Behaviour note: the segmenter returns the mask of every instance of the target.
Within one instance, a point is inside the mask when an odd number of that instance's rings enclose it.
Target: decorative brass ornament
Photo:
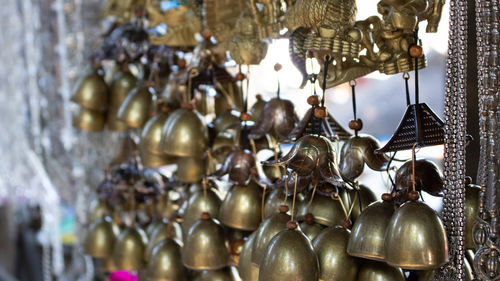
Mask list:
[[[155,115],[148,120],[145,124],[141,134],[140,145],[142,149],[152,154],[157,155],[166,155],[163,151],[161,146],[162,132],[163,127],[168,117],[167,113],[161,112]]]
[[[264,257],[267,247],[269,243],[278,233],[286,228],[286,224],[291,218],[286,212],[288,211],[288,207],[282,206],[279,213],[275,213],[261,223],[259,227],[256,231],[255,240],[253,243],[252,252],[252,263],[257,265],[257,266],[261,265],[262,260]]]
[[[146,234],[142,229],[138,228],[128,228],[123,231],[120,235],[114,247],[113,258],[115,264],[118,269],[128,271],[139,270],[145,267],[145,263],[144,256],[146,247],[148,240]]]
[[[264,254],[260,265],[259,274],[259,280],[279,281],[298,280],[307,280],[313,281],[318,280],[320,273],[318,259],[308,238],[298,229],[286,229],[278,233],[269,243]]]
[[[320,269],[320,273],[319,280],[326,281],[330,281],[343,280],[347,281],[356,280],[358,265],[356,258],[349,256],[346,251],[348,241],[350,235],[350,231],[342,227],[336,226],[338,227],[330,227],[325,229],[316,236],[312,243],[315,252],[318,258]]]
[[[143,85],[135,88],[130,92],[125,100],[120,107],[118,114],[118,119],[124,121],[129,127],[134,128],[142,128],[150,117],[153,110],[153,100],[154,90]]]
[[[425,159],[419,159],[415,161],[414,166],[411,160],[408,161],[399,168],[396,174],[395,180],[396,198],[397,202],[400,204],[408,200],[408,194],[413,185],[413,165],[415,171],[415,190],[420,191],[424,191],[434,196],[442,197],[443,181],[443,177],[441,172],[435,163]]]
[[[241,185],[246,185],[250,179],[252,175],[257,173],[256,166],[256,162],[253,153],[247,150],[235,149],[229,156],[226,160],[221,170],[216,173],[219,178],[226,174],[229,174],[229,179],[236,184]]]
[[[465,248],[470,249],[475,249],[473,229],[475,222],[479,212],[479,195],[481,190],[479,185],[470,184],[466,186],[465,193],[465,240],[464,245],[465,243]]]
[[[86,76],[78,82],[76,90],[71,98],[71,101],[77,104],[86,109],[97,111],[103,111],[107,110],[109,101],[109,91],[108,87],[101,74],[98,73],[98,71],[94,71],[94,72]]]
[[[72,122],[73,127],[80,130],[91,132],[96,132],[103,131],[105,126],[106,120],[106,115],[104,112],[92,110],[80,107],[78,111],[73,115]]]
[[[360,281],[369,280],[374,280],[395,281],[402,281],[406,280],[404,273],[401,269],[390,266],[383,262],[368,261],[364,261],[364,262],[360,264],[360,269],[358,275],[358,279],[356,279]],[[431,280],[428,278],[426,279],[417,279],[420,280],[425,281]]]
[[[253,245],[255,240],[256,232],[253,232],[244,243],[239,259],[238,267],[238,271],[240,276],[243,281],[258,281],[258,270],[253,269],[252,262],[251,257],[252,259],[252,251]]]
[[[149,261],[146,269],[146,273],[148,280],[157,281],[171,280],[182,281],[187,281],[187,272],[181,261],[181,246],[177,243],[175,239],[166,238],[155,246],[152,252],[150,261]]]
[[[220,269],[228,265],[229,261],[229,249],[226,247],[223,230],[220,224],[209,216],[208,213],[204,213],[201,219],[194,223],[187,233],[184,246],[182,249],[182,263],[188,268],[194,270],[215,270]]]
[[[84,249],[85,254],[97,258],[107,258],[111,256],[113,252],[113,247],[117,238],[119,233],[119,229],[112,221],[110,217],[103,217],[105,218],[98,219],[90,225],[88,232],[85,238]]]
[[[181,225],[183,229],[186,234],[191,227],[200,217],[203,212],[209,212],[213,218],[217,219],[219,216],[219,211],[221,203],[220,197],[215,193],[213,189],[209,188],[206,191],[206,200],[204,196],[203,186],[193,193],[189,198],[186,209],[185,209],[182,217],[184,222]]]
[[[271,182],[275,182],[281,179],[285,174],[284,168],[283,167],[275,166],[269,166],[265,165],[267,166],[262,166],[263,171],[267,179]],[[275,156],[272,156],[265,161],[267,162],[275,160]]]
[[[114,78],[110,86],[110,97],[108,113],[107,117],[108,129],[114,132],[119,132],[128,130],[128,127],[126,123],[122,121],[117,119],[117,115],[120,107],[125,100],[129,92],[135,88],[137,84],[137,78],[128,71],[120,71]]]
[[[385,261],[390,265],[410,270],[426,270],[438,268],[448,261],[448,244],[446,235],[443,224],[436,212],[424,203],[416,201],[409,201],[396,210],[389,223],[389,226],[386,232],[384,248],[385,248]],[[412,244],[407,242],[412,240]]]
[[[263,109],[259,119],[249,134],[249,138],[255,139],[259,139],[263,137],[267,134],[271,134],[275,135],[280,139],[286,137],[292,131],[299,119],[295,112],[294,106],[292,102],[288,100],[278,98],[274,98],[267,102]]]
[[[252,231],[258,228],[261,221],[262,214],[261,213],[262,190],[255,182],[251,181],[247,186],[233,185],[228,192],[220,208],[219,215],[221,223],[232,228],[242,230]]]
[[[164,152],[170,155],[182,157],[200,157],[205,153],[208,142],[208,132],[207,127],[201,115],[195,111],[184,109],[178,109],[171,113],[164,125],[163,130],[163,138],[161,144]]]

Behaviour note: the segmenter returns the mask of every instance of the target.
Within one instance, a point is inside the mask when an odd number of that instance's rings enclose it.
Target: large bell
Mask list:
[[[144,257],[146,246],[148,241],[145,233],[142,229],[138,228],[130,228],[123,231],[120,235],[114,247],[113,258],[115,264],[118,269],[128,271],[138,270],[142,269],[145,265]]]
[[[321,225],[315,223],[314,220],[314,216],[310,213],[305,215],[305,221],[300,224],[300,228],[303,233],[312,241],[313,241],[316,236],[324,229]]]
[[[385,261],[390,265],[404,269],[413,270],[426,270],[439,268],[448,261],[448,250],[447,239],[444,227],[437,213],[424,203],[417,201],[411,201],[406,203],[395,212],[390,221],[385,237]]]
[[[159,155],[165,155],[161,147],[162,131],[164,125],[167,119],[168,115],[163,112],[158,113],[147,121],[142,130],[141,136],[140,143],[141,148],[148,152],[152,154]]]
[[[103,131],[106,123],[106,117],[105,113],[98,111],[84,108],[80,107],[77,112],[73,113],[72,123],[73,127],[77,129],[90,132],[94,132]]]
[[[384,246],[385,240],[385,235],[394,211],[394,205],[390,201],[391,197],[390,194],[384,194],[384,202],[376,202],[368,206],[361,214],[355,222],[352,228],[352,232],[348,244],[347,251],[350,255],[362,258],[384,261],[385,250]]]
[[[119,233],[119,229],[112,221],[110,217],[103,217],[105,218],[98,219],[93,223],[92,223],[86,236],[84,246],[84,253],[95,258],[106,258],[111,256],[113,252],[113,247],[117,238]]]
[[[77,104],[86,109],[98,111],[105,111],[108,107],[108,100],[109,98],[108,87],[104,80],[103,76],[96,71],[85,77],[81,80],[79,82],[75,92],[70,100]]]
[[[258,268],[253,266],[251,261],[252,255],[252,251],[253,245],[255,240],[256,232],[253,232],[248,238],[245,242],[239,258],[238,267],[238,271],[240,276],[243,281],[258,281]]]
[[[465,195],[465,247],[468,249],[475,249],[473,238],[473,227],[478,215],[479,207],[479,200],[480,186],[470,184],[466,186]]]
[[[362,281],[405,281],[406,279],[404,274],[401,269],[390,266],[383,262],[369,261],[364,261],[360,264],[360,268],[357,280]]]
[[[182,246],[183,237],[182,230],[181,226],[175,221],[169,222],[162,222],[156,226],[149,237],[149,240],[146,249],[145,254],[145,258],[147,262],[149,260],[154,249],[159,243],[171,236],[172,238],[177,240],[180,245]]]
[[[291,218],[287,213],[289,208],[285,205],[280,207],[280,212],[274,214],[262,222],[256,232],[255,240],[253,244],[252,251],[252,263],[257,265],[261,265],[261,262],[265,254],[266,249],[269,243],[278,233],[286,228],[287,223]]]
[[[201,115],[197,112],[193,110],[181,109],[177,109],[168,117],[163,128],[163,136],[161,145],[164,152],[170,155],[182,157],[201,157],[205,152],[208,141],[208,129]]]
[[[174,175],[174,178],[178,181],[184,183],[193,183],[197,182],[201,180],[203,176],[207,174],[207,165],[209,164],[207,160],[202,158],[186,157],[179,157],[177,161],[177,170]]]
[[[320,274],[318,259],[315,253],[312,245],[309,239],[298,229],[296,222],[290,222],[288,229],[283,230],[274,237],[269,243],[262,259],[259,271],[259,281],[287,281],[292,280],[317,281]],[[292,228],[290,225],[296,226]],[[346,280],[344,279],[336,279],[339,280]]]
[[[142,128],[150,117],[154,107],[153,104],[153,90],[143,85],[135,88],[130,92],[125,100],[120,107],[118,114],[118,119],[124,121],[129,127],[134,128]]]
[[[350,210],[352,207],[351,216],[352,220],[354,221],[358,218],[361,213],[361,210],[363,210],[369,205],[377,200],[377,196],[375,194],[371,189],[364,185],[359,185],[359,193],[355,190],[347,190],[342,194],[342,198],[347,209],[348,205]],[[360,206],[360,201],[361,203],[361,209]]]
[[[219,216],[219,211],[221,203],[221,199],[213,189],[207,187],[206,194],[206,200],[205,200],[203,188],[206,188],[202,187],[195,191],[189,198],[186,208],[182,217],[183,219],[182,228],[185,234],[189,230],[194,223],[198,220],[203,212],[209,212],[213,218],[217,219]]]
[[[336,280],[349,281],[356,280],[358,266],[356,258],[350,256],[346,251],[348,241],[350,235],[350,231],[342,227],[339,226],[335,227],[330,227],[325,229],[314,239],[312,243],[315,252],[318,258],[320,269],[320,280],[325,281],[338,281]]]
[[[110,87],[110,99],[107,118],[108,124],[108,128],[110,131],[119,132],[129,129],[126,123],[120,120],[118,120],[117,115],[120,107],[126,98],[128,93],[134,88],[135,88],[137,83],[137,78],[128,71],[122,72],[121,70],[114,78]]]
[[[220,207],[219,215],[221,223],[232,228],[242,230],[252,231],[258,228],[261,221],[262,214],[261,213],[262,189],[253,181],[251,181],[247,186],[235,185],[231,187]]]
[[[319,224],[326,226],[330,226],[339,225],[344,218],[345,220],[345,215],[340,202],[331,198],[324,196],[318,195],[316,194],[313,199],[312,203],[306,208],[307,213],[311,213],[314,217],[314,221]],[[309,198],[306,198],[305,202],[309,203]]]
[[[229,250],[226,245],[225,241],[223,228],[221,226],[216,220],[212,219],[208,213],[203,213],[200,220],[193,224],[186,236],[184,246],[182,249],[182,263],[188,268],[194,270],[213,270],[220,269],[228,265],[229,261]]]
[[[187,281],[187,272],[181,261],[181,246],[177,243],[175,239],[168,238],[157,244],[152,253],[151,258],[147,266],[146,273],[148,280],[155,281],[175,280],[176,281]]]

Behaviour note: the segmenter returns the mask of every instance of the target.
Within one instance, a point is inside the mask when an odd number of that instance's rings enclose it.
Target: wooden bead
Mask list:
[[[415,201],[419,199],[420,196],[418,192],[416,191],[410,191],[408,195],[408,197],[411,201]]]
[[[307,98],[307,103],[312,106],[314,106],[319,105],[320,101],[319,102],[319,97],[316,95],[312,95]]]
[[[289,207],[286,205],[280,205],[279,210],[280,213],[287,213],[289,211]]]
[[[235,79],[238,81],[243,81],[246,77],[243,73],[239,72],[238,74],[237,72]]]
[[[277,72],[281,70],[282,69],[282,65],[280,63],[276,63],[274,66],[274,70]]]
[[[177,66],[181,68],[185,68],[187,64],[186,60],[184,59],[179,59],[177,62]]]
[[[410,56],[414,58],[418,58],[422,56],[423,54],[423,50],[421,46],[417,45],[412,45],[411,47],[410,45],[409,52]]]
[[[251,116],[250,114],[246,112],[242,112],[240,116],[240,120],[243,121],[249,121],[251,120]]]
[[[207,212],[203,212],[201,216],[201,219],[206,220],[210,219],[211,217],[209,213]]]
[[[322,106],[324,107],[319,107],[315,108],[314,112],[314,116],[317,118],[321,119],[326,117],[327,115],[327,111],[326,107]]]
[[[204,30],[201,35],[202,35],[203,38],[207,40],[211,38],[212,35],[210,31],[208,30]]]
[[[381,197],[383,201],[389,202],[392,201],[393,198],[391,194],[389,193],[385,193],[381,195],[383,196]]]
[[[234,255],[239,255],[241,253],[243,246],[245,242],[245,240],[243,239],[239,239],[231,243],[231,254]]]
[[[297,229],[298,225],[297,222],[293,221],[289,221],[287,224],[287,228],[290,230],[292,230]]]
[[[352,130],[358,131],[361,130],[363,125],[361,120],[359,119],[355,120],[351,120],[349,123],[349,128]]]

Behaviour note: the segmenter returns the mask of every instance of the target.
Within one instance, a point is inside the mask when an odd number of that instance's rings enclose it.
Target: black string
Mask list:
[[[352,102],[353,110],[354,120],[357,120],[357,111],[356,102],[355,85],[353,84],[351,85],[352,91]]]
[[[277,98],[280,99],[280,81],[278,77],[278,81],[277,94]]]
[[[325,58],[323,78],[323,81],[322,86],[323,94],[321,102],[321,106],[324,107],[325,100],[326,84],[328,70],[328,66],[331,61],[329,60],[331,59],[330,56],[327,55]]]
[[[391,157],[388,163],[388,165],[386,171],[388,175],[388,177],[390,181],[392,186],[391,189],[391,193],[394,192],[395,186],[394,180],[393,179],[389,171],[390,171],[390,166],[393,160],[394,160],[397,153],[398,152],[394,152],[394,153]]]
[[[405,82],[406,94],[406,99],[407,105],[408,107],[411,103],[410,97],[409,82],[409,76],[405,76],[404,78]]]
[[[418,69],[418,58],[416,55],[415,60],[415,104],[419,105],[419,94]],[[415,28],[414,37],[415,42],[413,43],[416,45],[418,45],[418,29],[419,31],[418,24]]]

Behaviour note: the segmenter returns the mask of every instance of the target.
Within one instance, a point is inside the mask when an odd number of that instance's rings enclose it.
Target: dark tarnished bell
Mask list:
[[[350,231],[342,227],[337,226],[327,228],[318,234],[312,243],[320,265],[320,280],[325,281],[335,281],[339,280],[348,281],[352,281],[356,280],[358,266],[356,258],[349,256],[346,251],[347,245],[349,239]]]
[[[103,76],[97,71],[95,71],[81,79],[77,84],[76,90],[71,98],[71,101],[79,105],[83,108],[91,110],[103,112],[103,111],[107,110],[109,101],[109,90],[107,85],[104,80]]]
[[[148,280],[155,281],[173,280],[178,281],[187,281],[187,272],[181,261],[181,246],[177,243],[175,239],[165,239],[156,245],[152,252],[151,257],[146,269],[146,273]]]
[[[258,228],[261,221],[262,216],[261,212],[262,192],[261,188],[253,181],[251,181],[247,186],[235,185],[231,187],[221,205],[219,213],[219,217],[222,224],[235,229],[252,231]]]
[[[232,152],[229,156],[224,163],[223,168],[216,172],[216,173],[219,178],[226,174],[229,174],[229,179],[236,184],[241,185],[246,185],[252,173],[256,171],[256,164],[255,159],[253,155],[250,151],[237,149]]]
[[[291,101],[278,98],[273,98],[265,105],[259,118],[248,137],[254,139],[259,139],[270,133],[277,135],[279,139],[286,137],[293,129],[298,121],[299,120],[295,112],[295,107]]]
[[[360,265],[360,270],[358,274],[358,279],[356,280],[363,281],[373,280],[388,281],[405,281],[406,279],[404,274],[402,270],[398,268],[392,267],[383,262],[369,261],[364,261]],[[421,279],[428,281],[431,279]]]
[[[281,231],[285,229],[287,223],[291,218],[286,212],[288,211],[288,207],[284,206],[285,207],[280,207],[280,212],[272,215],[261,223],[259,227],[256,231],[255,241],[254,241],[252,249],[252,263],[257,265],[261,265],[261,262],[265,254],[266,249],[269,243],[273,238],[276,235]]]
[[[468,249],[475,249],[475,246],[473,237],[473,227],[477,218],[479,209],[479,202],[480,186],[471,184],[466,186],[465,197],[465,247]]]
[[[443,176],[436,164],[431,161],[424,159],[415,160],[415,190],[420,191],[424,191],[434,196],[442,196],[441,194],[443,187]],[[395,182],[397,195],[395,199],[400,204],[408,200],[408,192],[413,188],[413,165],[411,160],[409,160],[398,169],[395,178]]]
[[[259,281],[287,281],[292,280],[317,281],[320,274],[318,259],[315,253],[312,245],[309,239],[298,229],[285,229],[278,233],[269,243],[261,262],[259,272]]]
[[[84,249],[84,253],[95,258],[106,258],[111,256],[113,252],[113,247],[117,238],[119,233],[119,229],[112,221],[110,217],[105,217],[96,220],[89,228],[89,232],[87,234],[85,238]]]
[[[120,270],[131,271],[138,270],[142,269],[145,265],[145,261],[144,257],[146,246],[148,241],[147,237],[145,233],[142,229],[138,228],[130,228],[123,231],[118,238],[117,242],[115,243],[113,255],[113,260],[116,266]]]
[[[409,201],[397,210],[392,217],[385,235],[385,261],[390,265],[410,270],[427,270],[439,268],[448,261],[448,248],[447,239],[443,224],[437,213],[431,208],[424,203],[417,201]]]

